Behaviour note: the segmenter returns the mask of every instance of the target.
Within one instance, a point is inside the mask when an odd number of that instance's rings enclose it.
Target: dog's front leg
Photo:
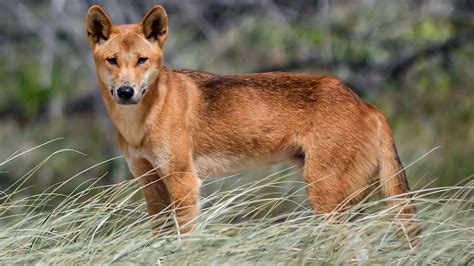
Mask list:
[[[201,182],[194,171],[190,162],[190,164],[184,167],[174,167],[167,176],[165,176],[163,180],[168,191],[173,209],[176,216],[180,233],[186,233],[193,229],[195,221],[199,213],[198,201]]]

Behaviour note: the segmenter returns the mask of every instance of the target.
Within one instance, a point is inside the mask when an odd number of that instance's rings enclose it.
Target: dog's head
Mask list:
[[[149,88],[157,79],[162,66],[163,50],[163,46],[167,36],[168,26],[168,22],[167,15],[163,7],[159,5],[153,7],[139,24],[121,25],[114,25],[109,17],[101,7],[94,5],[89,9],[85,21],[88,41],[91,47],[102,89],[105,89],[105,95],[109,95],[119,104],[135,104],[139,102],[145,94]]]

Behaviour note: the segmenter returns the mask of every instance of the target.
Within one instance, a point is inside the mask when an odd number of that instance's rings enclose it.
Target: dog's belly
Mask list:
[[[196,171],[199,176],[203,178],[231,172],[235,172],[240,170],[244,170],[245,168],[253,166],[250,159],[237,155],[222,154],[212,153],[214,154],[200,155],[195,157],[193,161]]]
[[[197,156],[192,160],[197,173],[201,179],[207,177],[237,172],[247,170],[252,167],[259,165],[272,164],[280,162],[290,158],[291,154],[284,152],[268,156],[257,157],[235,154],[225,154],[215,153]]]

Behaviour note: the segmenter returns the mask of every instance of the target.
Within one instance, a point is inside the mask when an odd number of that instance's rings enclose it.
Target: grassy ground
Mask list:
[[[472,179],[459,186],[428,188],[413,192],[413,197],[418,209],[416,218],[423,227],[420,246],[410,249],[406,236],[394,234],[398,227],[391,210],[381,206],[383,200],[373,200],[360,204],[356,210],[366,209],[368,214],[356,220],[348,213],[346,221],[337,224],[329,222],[324,217],[315,215],[302,203],[294,202],[291,194],[269,192],[268,188],[284,187],[288,173],[283,171],[251,183],[243,184],[227,190],[216,190],[201,199],[203,210],[197,221],[197,229],[187,235],[180,235],[176,231],[153,238],[150,232],[149,221],[138,185],[132,180],[109,186],[99,186],[97,177],[80,184],[75,191],[67,194],[60,193],[62,187],[73,181],[76,175],[38,195],[25,196],[23,182],[36,172],[36,167],[0,194],[0,264],[118,264],[122,265],[135,264],[193,265],[250,264],[268,265],[333,264],[474,264],[474,224],[473,193],[474,183]],[[169,223],[173,224],[172,214],[165,217]],[[209,187],[221,180],[205,183]],[[9,161],[0,164],[4,167]]]

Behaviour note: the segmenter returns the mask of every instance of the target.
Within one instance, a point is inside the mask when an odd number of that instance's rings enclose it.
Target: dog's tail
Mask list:
[[[380,152],[379,159],[379,179],[382,196],[387,199],[387,204],[395,210],[398,214],[397,216],[402,224],[401,228],[410,239],[411,245],[416,245],[418,241],[418,237],[421,231],[419,225],[413,220],[416,209],[412,202],[409,192],[409,186],[405,172],[399,158],[393,137],[389,126],[385,118],[377,109],[375,113],[378,124],[378,132]]]

